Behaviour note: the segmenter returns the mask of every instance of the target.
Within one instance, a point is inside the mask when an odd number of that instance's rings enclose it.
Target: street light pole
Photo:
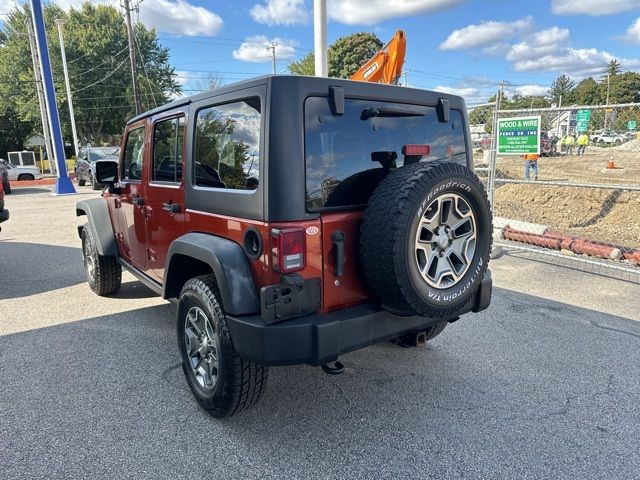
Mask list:
[[[327,17],[326,0],[314,0],[314,47],[315,69],[315,76],[324,77],[328,77],[327,46],[327,35],[326,31],[327,25]]]
[[[79,152],[78,138],[77,133],[72,98],[69,79],[65,49],[62,28],[65,22],[63,19],[56,19],[55,22],[57,26],[58,30],[60,45],[66,89],[71,125],[76,159],[78,158]]]
[[[140,95],[140,90],[138,82],[136,57],[135,52],[135,44],[134,33],[131,18],[131,13],[130,0],[123,0],[123,4],[125,12],[125,22],[127,30],[129,48],[132,80],[132,85],[136,111],[136,115],[140,115],[142,112],[142,105]]]

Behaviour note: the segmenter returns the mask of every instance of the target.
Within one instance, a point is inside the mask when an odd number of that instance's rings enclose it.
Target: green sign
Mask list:
[[[629,120],[627,126],[628,130],[636,130],[637,126],[637,121],[635,120]]]
[[[588,126],[590,119],[591,114],[590,110],[578,110],[576,116],[576,130],[579,132],[584,132],[588,131]]]
[[[507,155],[540,154],[540,134],[541,116],[533,116],[531,117],[524,117],[501,119],[498,120],[498,154]]]

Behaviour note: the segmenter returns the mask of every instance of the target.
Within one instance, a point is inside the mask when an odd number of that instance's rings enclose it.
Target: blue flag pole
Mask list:
[[[57,165],[57,177],[54,192],[55,195],[60,195],[75,194],[76,192],[71,180],[68,176],[65,160],[64,144],[61,129],[49,56],[42,7],[40,0],[30,0],[31,10],[35,34],[36,43],[40,61],[46,108],[50,120],[51,130],[51,138],[53,146],[55,160]]]

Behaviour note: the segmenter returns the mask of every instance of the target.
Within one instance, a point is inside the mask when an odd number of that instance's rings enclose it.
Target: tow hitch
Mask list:
[[[427,336],[426,331],[413,331],[405,334],[399,337],[392,339],[391,342],[396,344],[404,348],[425,346],[426,342],[426,338]]]

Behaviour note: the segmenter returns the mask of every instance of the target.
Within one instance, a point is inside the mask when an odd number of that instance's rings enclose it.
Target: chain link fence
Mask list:
[[[501,248],[513,249],[549,259],[554,263],[640,283],[640,139],[636,125],[640,118],[640,104],[511,110],[496,110],[496,104],[469,106],[470,129],[473,143],[476,172],[486,183],[494,214],[494,244]],[[540,115],[542,133],[539,160],[526,160],[518,155],[499,155],[495,149],[497,120]]]

